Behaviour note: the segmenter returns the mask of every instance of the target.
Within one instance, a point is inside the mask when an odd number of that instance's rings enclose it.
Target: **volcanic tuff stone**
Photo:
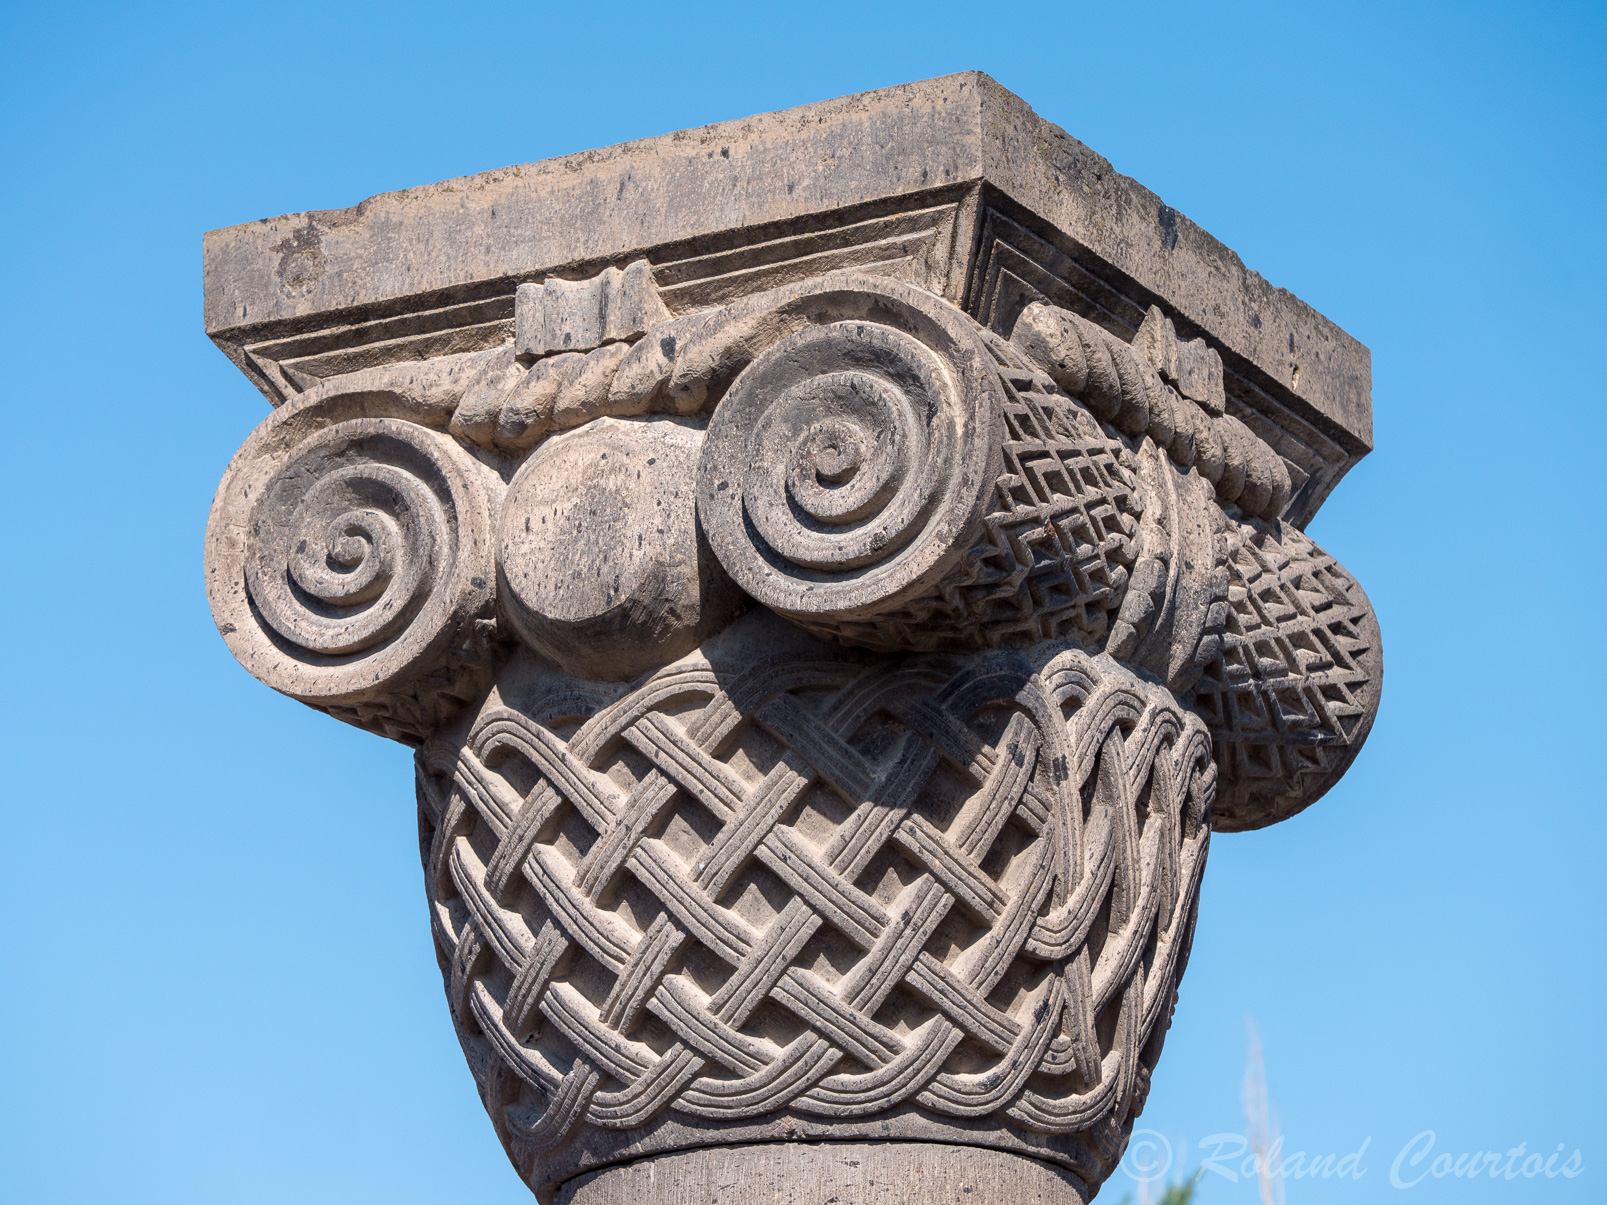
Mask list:
[[[220,633],[250,672],[290,697],[414,748],[426,899],[452,1020],[499,1140],[537,1197],[579,1205],[724,1201],[1086,1201],[1115,1168],[1147,1095],[1186,963],[1210,835],[1283,821],[1319,799],[1357,756],[1377,709],[1383,669],[1377,621],[1359,584],[1300,528],[1370,441],[1367,351],[992,82],[968,73],[212,233],[206,241],[208,331],[276,405],[228,466],[208,522],[207,591]]]

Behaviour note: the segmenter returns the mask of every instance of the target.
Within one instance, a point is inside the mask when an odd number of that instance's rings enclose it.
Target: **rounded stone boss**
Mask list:
[[[207,588],[219,629],[241,663],[275,690],[415,748],[427,906],[452,1018],[490,1119],[516,1169],[543,1201],[671,1200],[654,1183],[741,1185],[740,1201],[800,1182],[865,1201],[890,1149],[923,1174],[927,1202],[986,1181],[996,1200],[1089,1199],[1114,1169],[1149,1088],[1185,968],[1211,832],[1260,827],[1304,809],[1339,779],[1369,732],[1382,681],[1378,624],[1357,582],[1284,517],[1295,489],[1284,457],[1190,381],[1213,378],[1155,311],[1132,341],[1047,300],[985,324],[929,287],[881,274],[832,270],[710,304],[673,304],[645,260],[519,288],[513,321],[490,346],[413,361],[345,364],[295,391],[251,436],[223,477],[208,527]]]

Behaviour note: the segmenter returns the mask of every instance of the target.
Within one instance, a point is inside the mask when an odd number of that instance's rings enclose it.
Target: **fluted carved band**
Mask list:
[[[220,486],[209,526],[209,593],[215,617],[231,649],[256,676],[279,691],[402,739],[422,740],[444,718],[432,696],[453,689],[483,649],[476,623],[489,623],[495,586],[492,534],[497,479],[445,434],[405,419],[372,413],[372,401],[335,398],[273,416],[243,449]]]
[[[772,1116],[807,1116],[875,1135],[879,1119],[909,1108],[961,1129],[988,1120],[1063,1139],[1049,1145],[1086,1174],[1091,1131],[1104,1151],[1141,1104],[1183,967],[1206,848],[1214,774],[1205,727],[1166,693],[1112,661],[1071,647],[894,662],[842,655],[759,618],[627,692],[609,692],[546,672],[517,685],[517,708],[494,695],[462,738],[432,742],[419,753],[419,786],[432,914],[455,1021],[494,1121],[517,1166],[538,1177],[577,1131],[638,1131],[666,1112],[719,1124]]]
[[[1011,340],[1051,375],[1060,386],[1098,417],[1131,437],[1149,436],[1184,471],[1194,467],[1213,487],[1222,505],[1237,505],[1246,515],[1276,518],[1290,500],[1291,485],[1286,467],[1277,453],[1236,418],[1222,412],[1220,398],[1210,411],[1175,392],[1133,346],[1079,315],[1046,303],[1033,303],[1020,315]]]

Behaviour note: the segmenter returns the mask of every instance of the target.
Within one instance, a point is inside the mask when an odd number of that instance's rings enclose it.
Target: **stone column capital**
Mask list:
[[[1091,171],[1088,153],[982,77],[965,75],[819,107],[815,132],[778,119],[700,132],[706,164],[673,138],[635,145],[642,237],[596,189],[614,185],[620,155],[479,178],[452,209],[427,190],[371,202],[349,219],[294,217],[208,236],[208,327],[277,405],[226,470],[208,526],[208,597],[229,649],[268,686],[415,749],[428,905],[453,1021],[498,1137],[538,1197],[599,1202],[637,1191],[609,1170],[642,1158],[694,1160],[713,1148],[752,1148],[744,1174],[832,1176],[813,1143],[941,1143],[961,1153],[932,1182],[1011,1158],[1087,1200],[1114,1168],[1160,1052],[1188,952],[1210,832],[1259,827],[1300,812],[1339,779],[1367,735],[1382,684],[1378,626],[1361,587],[1299,527],[1370,439],[1351,385],[1366,352],[1297,302],[1203,263],[1210,238],[1162,206],[1160,261],[1117,252],[989,160],[993,137],[963,131],[977,104],[1014,114],[1007,141],[1042,126],[1064,177]],[[879,173],[796,213],[803,150],[869,124],[891,150]],[[1302,390],[1239,325],[1202,323],[1198,289],[1326,342]],[[724,227],[691,204],[691,179],[726,175],[735,144],[753,213]],[[495,205],[567,227],[532,264],[526,240],[469,241]],[[932,132],[955,122],[980,159],[951,172]],[[396,259],[396,228],[434,231],[414,259]],[[924,151],[930,164],[913,190],[897,164]],[[1115,194],[1150,196],[1118,176]]]

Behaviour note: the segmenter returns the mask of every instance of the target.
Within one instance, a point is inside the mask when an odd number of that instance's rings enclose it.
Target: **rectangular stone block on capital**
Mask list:
[[[220,633],[245,667],[277,691],[415,749],[429,914],[454,1024],[499,1140],[542,1201],[692,1200],[673,1185],[742,1184],[735,1200],[768,1200],[779,1183],[816,1184],[846,1200],[926,1202],[992,1184],[991,1200],[1088,1199],[1112,1172],[1146,1096],[1185,967],[1210,835],[1273,824],[1312,804],[1346,771],[1376,714],[1382,673],[1379,627],[1360,585],[1302,529],[1372,441],[1367,349],[984,75],[965,73],[379,196],[348,210],[287,215],[207,234],[205,328],[274,407],[224,474],[208,525],[207,588]],[[917,1187],[885,1173],[912,1160],[929,1173]]]

